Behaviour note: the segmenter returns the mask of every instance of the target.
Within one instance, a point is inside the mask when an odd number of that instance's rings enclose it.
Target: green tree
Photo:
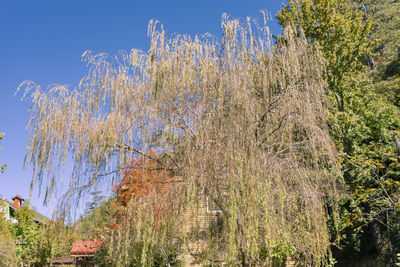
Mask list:
[[[35,222],[34,217],[34,212],[29,207],[28,205],[22,207],[15,212],[15,218],[18,222],[11,225],[11,228],[13,236],[16,241],[16,252],[19,262],[23,264],[28,266],[32,264],[36,264],[40,266],[47,264],[50,255],[51,249],[50,245],[46,242],[42,242],[42,230],[41,225]]]
[[[370,39],[376,41],[376,44],[373,50],[375,55],[372,58],[375,68],[370,72],[374,79],[376,90],[387,97],[390,102],[394,103],[398,106],[400,106],[400,26],[400,2],[396,0],[382,0],[378,1],[370,0],[359,0],[356,1],[366,17],[371,18],[374,22],[374,26],[370,35]]]
[[[361,244],[366,235],[373,239],[376,251],[381,254],[392,256],[393,245],[399,234],[391,235],[398,226],[399,208],[397,204],[399,199],[397,193],[400,188],[399,177],[400,172],[399,158],[396,154],[396,147],[392,137],[400,132],[400,118],[399,110],[388,102],[377,90],[377,84],[369,77],[368,66],[365,59],[372,55],[372,49],[376,43],[369,40],[373,23],[356,4],[348,0],[290,0],[288,5],[283,7],[277,17],[283,26],[292,24],[301,29],[308,40],[321,48],[326,64],[326,76],[328,83],[327,93],[331,96],[330,119],[331,134],[336,142],[339,152],[342,169],[342,176],[349,194],[341,200],[341,220],[339,232],[348,248],[354,252],[363,249],[364,253],[372,248],[365,243]]]
[[[368,41],[368,36],[372,27],[371,21],[365,21],[362,13],[354,8],[349,0],[289,0],[288,5],[284,4],[282,9],[277,15],[280,24],[284,27],[292,25],[299,29],[299,35],[302,31],[308,39],[319,45],[326,61],[326,75],[329,89],[328,93],[336,100],[336,106],[339,111],[344,111],[347,103],[352,96],[349,89],[349,85],[355,77],[364,70],[363,58],[370,53],[373,43]]]
[[[90,192],[91,199],[92,200],[86,203],[86,207],[84,212],[84,216],[86,216],[92,213],[95,208],[100,206],[104,200],[105,198],[102,194],[101,196],[102,191],[92,191],[94,192]]]
[[[99,197],[99,194],[96,192],[93,196],[93,200],[99,199],[104,201],[98,202],[92,201],[88,203],[88,205],[84,215],[76,222],[74,226],[82,238],[92,240],[98,240],[102,239],[103,235],[103,231],[107,231],[107,227],[115,221],[113,215],[115,210],[112,204],[115,200],[113,197],[106,201],[105,202],[103,196]]]
[[[78,233],[77,229],[73,226],[65,224],[65,220],[63,217],[59,217],[51,221],[50,221],[43,226],[41,230],[40,246],[45,247],[51,251],[46,255],[48,259],[53,258],[70,257],[70,254],[72,247],[74,241],[82,239],[82,236]]]
[[[81,239],[90,240],[100,240],[104,242],[95,256],[94,260],[101,266],[111,266],[113,263],[109,256],[109,246],[108,240],[113,234],[113,229],[116,225],[116,219],[114,216],[117,210],[115,205],[117,201],[117,197],[111,197],[105,201],[103,196],[99,196],[100,192],[96,191],[93,195],[92,201],[88,202],[84,215],[74,224],[75,233],[80,236]],[[96,203],[95,199],[102,201]]]
[[[10,223],[6,222],[0,210],[0,267],[4,267],[13,266],[16,264],[16,254],[13,236],[12,235],[10,231]],[[2,199],[1,201],[0,199],[0,208],[2,203],[1,204]]]

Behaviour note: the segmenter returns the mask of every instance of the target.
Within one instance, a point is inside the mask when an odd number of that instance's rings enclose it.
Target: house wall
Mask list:
[[[218,223],[219,211],[210,209],[210,206],[205,196],[204,199],[199,204],[191,206],[184,215],[184,225],[187,225],[182,229],[187,233],[194,230],[198,232],[207,231],[211,225],[211,224]],[[186,246],[186,251],[181,257],[185,262],[185,266],[192,267],[199,267],[203,266],[199,261],[198,256],[207,249],[207,245],[206,240],[199,238],[188,242]],[[295,267],[299,266],[297,262],[292,258],[288,257],[284,263],[280,266],[291,267]]]
[[[207,207],[207,201],[204,196],[199,203],[190,205],[189,206],[186,211],[183,215],[183,226],[182,230],[185,234],[189,234],[191,232],[199,233],[208,231],[210,224],[217,221],[217,212],[210,212]],[[181,255],[181,259],[185,261],[185,266],[192,267],[198,267],[202,266],[199,262],[199,255],[207,249],[207,244],[205,240],[200,237],[188,241],[185,248],[185,252]]]
[[[3,200],[0,200],[0,213],[2,213],[3,217],[9,220],[10,218],[10,210],[11,208],[9,204],[7,204],[9,203]]]

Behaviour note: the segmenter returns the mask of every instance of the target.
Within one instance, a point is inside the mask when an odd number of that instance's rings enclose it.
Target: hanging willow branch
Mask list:
[[[257,26],[249,19],[244,23],[224,17],[222,21],[223,38],[218,42],[213,38],[180,36],[167,40],[163,28],[153,21],[149,25],[150,48],[147,53],[133,49],[130,53],[123,53],[113,58],[100,54],[85,53],[84,57],[90,69],[88,75],[82,79],[79,88],[70,90],[63,86],[53,86],[46,90],[30,83],[21,84],[32,101],[31,119],[29,123],[30,135],[27,147],[25,165],[32,164],[35,170],[33,182],[41,185],[44,181],[49,192],[59,180],[60,171],[71,156],[74,167],[70,183],[72,189],[84,185],[96,175],[96,183],[109,183],[106,177],[98,173],[111,173],[124,168],[139,157],[148,157],[147,152],[151,150],[163,156],[158,165],[171,170],[182,180],[179,192],[169,195],[165,203],[170,203],[161,224],[154,226],[153,207],[143,199],[126,210],[126,222],[110,236],[110,257],[123,265],[134,259],[144,266],[153,264],[157,251],[166,259],[172,245],[177,246],[177,251],[185,250],[183,243],[189,244],[195,230],[178,231],[177,223],[188,223],[186,214],[195,207],[201,208],[205,195],[219,207],[221,220],[218,230],[205,233],[200,237],[205,248],[197,259],[206,264],[218,261],[231,265],[264,265],[291,255],[304,262],[324,263],[328,262],[330,245],[327,223],[326,202],[334,208],[335,184],[335,150],[325,125],[324,67],[317,48],[310,46],[306,39],[296,37],[289,28],[279,43],[273,44],[268,28],[264,25]]]

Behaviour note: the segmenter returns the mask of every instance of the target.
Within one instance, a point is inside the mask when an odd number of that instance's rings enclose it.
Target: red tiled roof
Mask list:
[[[101,242],[99,241],[87,241],[77,240],[79,241],[74,241],[73,246],[71,250],[71,255],[75,254],[95,254],[99,248],[101,244]]]

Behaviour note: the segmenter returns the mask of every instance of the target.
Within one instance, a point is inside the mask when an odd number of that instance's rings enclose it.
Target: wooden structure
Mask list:
[[[75,259],[71,257],[69,258],[64,258],[52,259],[50,263],[50,266],[64,266],[73,265],[75,260]]]
[[[96,267],[97,265],[93,260],[93,258],[95,254],[98,250],[102,242],[98,241],[94,241],[86,240],[87,241],[80,240],[76,240],[78,241],[74,241],[73,246],[71,250],[71,256],[74,258],[75,266],[80,267]]]
[[[71,257],[65,258],[52,259],[49,266],[59,266],[57,265],[66,266],[70,266],[72,265],[78,267],[96,267],[99,265],[93,261],[93,257],[98,250],[101,244],[101,241],[78,240],[74,242],[71,251]]]

